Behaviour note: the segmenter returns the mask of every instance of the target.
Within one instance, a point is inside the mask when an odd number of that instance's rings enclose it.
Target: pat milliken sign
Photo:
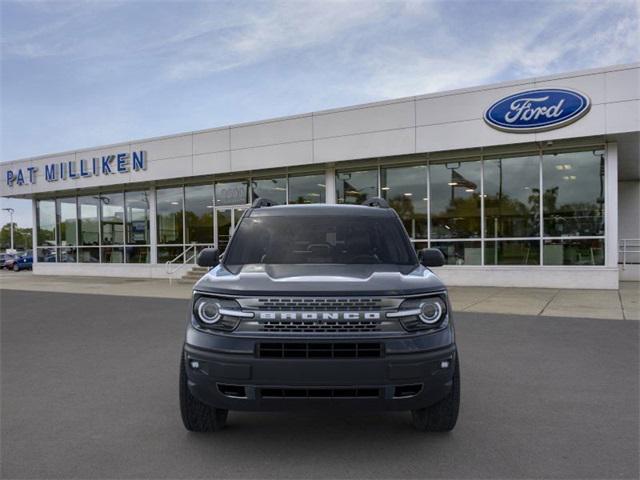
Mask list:
[[[521,92],[502,98],[489,107],[484,114],[484,120],[491,127],[499,130],[514,133],[528,133],[544,131],[563,127],[579,119],[588,113],[591,103],[588,96],[575,90],[554,88],[552,89],[534,89]]]
[[[40,176],[48,182],[71,179],[81,179],[89,177],[116,175],[146,170],[147,164],[147,156],[145,151],[135,151],[131,153],[116,153],[93,158],[50,163],[43,166],[43,171],[34,166],[7,170],[4,176],[6,183],[9,187],[35,184]]]

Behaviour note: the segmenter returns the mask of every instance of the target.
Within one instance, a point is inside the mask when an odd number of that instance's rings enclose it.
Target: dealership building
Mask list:
[[[214,244],[223,250],[243,213],[257,197],[267,198],[281,204],[318,203],[359,204],[371,197],[384,197],[399,214],[416,248],[441,248],[448,264],[435,270],[449,285],[469,285],[615,289],[620,280],[640,280],[640,63],[575,72],[405,98],[53,154],[2,163],[0,196],[33,199],[34,274],[148,277],[181,277],[192,267],[194,252]]]

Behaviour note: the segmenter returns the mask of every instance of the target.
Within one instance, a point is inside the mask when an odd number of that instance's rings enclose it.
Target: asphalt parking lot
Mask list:
[[[408,413],[348,415],[335,412],[282,414],[230,413],[228,429],[211,435],[190,434],[182,428],[178,407],[178,363],[187,304],[185,300],[0,290],[1,336],[1,446],[3,478],[285,478],[639,478],[639,385],[638,322],[461,313],[456,318],[462,369],[462,406],[458,425],[452,434],[425,434],[412,430]]]

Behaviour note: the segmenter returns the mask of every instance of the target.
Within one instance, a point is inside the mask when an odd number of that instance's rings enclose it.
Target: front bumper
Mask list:
[[[439,401],[449,393],[452,383],[456,352],[452,329],[448,327],[438,332],[401,337],[375,338],[383,347],[383,355],[378,358],[261,358],[257,355],[259,342],[299,343],[310,339],[274,338],[235,338],[229,334],[208,334],[190,328],[184,348],[185,362],[189,389],[196,398],[209,405],[230,410],[267,411],[336,407],[375,410],[409,410],[426,407]],[[351,338],[313,339],[313,342],[328,342],[341,343],[366,341],[361,337]]]

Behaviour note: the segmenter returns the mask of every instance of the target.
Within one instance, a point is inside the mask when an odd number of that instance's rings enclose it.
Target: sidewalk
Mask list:
[[[561,289],[475,287],[453,287],[449,289],[454,310],[459,311],[504,314],[536,315],[560,317],[595,318],[618,320],[640,320],[640,285],[636,282],[622,282],[619,291],[605,290],[581,290]],[[119,278],[50,276],[33,275],[31,271],[15,272],[0,271],[0,289],[55,292],[188,299],[191,293],[191,285],[175,283],[171,286],[168,280],[158,280]]]

